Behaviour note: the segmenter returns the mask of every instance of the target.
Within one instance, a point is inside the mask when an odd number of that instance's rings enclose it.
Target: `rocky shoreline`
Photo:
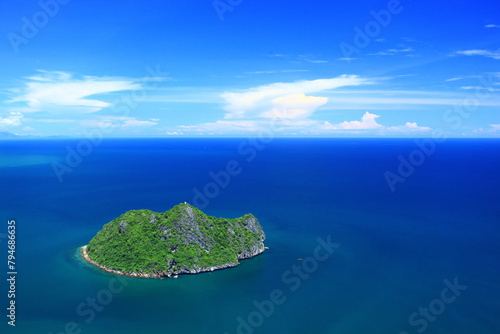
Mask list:
[[[248,214],[241,217],[232,219],[211,217],[187,203],[181,203],[167,211],[160,213],[145,209],[128,211],[106,224],[82,250],[82,255],[86,261],[107,272],[131,277],[152,278],[176,277],[181,274],[194,274],[219,270],[237,266],[240,260],[249,259],[264,252],[265,233],[255,216]]]
[[[192,268],[188,268],[186,265],[179,270],[171,273],[161,272],[147,273],[125,272],[108,268],[96,262],[90,258],[87,252],[87,245],[81,247],[81,253],[83,258],[89,263],[107,272],[111,273],[130,277],[147,278],[177,278],[177,275],[184,274],[195,274],[205,272],[211,272],[228,268],[235,267],[239,264],[239,262],[233,263],[228,263],[221,265],[205,268],[198,267]],[[251,251],[238,255],[237,259],[239,260],[252,258],[264,252],[264,249],[269,249],[262,244],[261,245],[255,244]]]

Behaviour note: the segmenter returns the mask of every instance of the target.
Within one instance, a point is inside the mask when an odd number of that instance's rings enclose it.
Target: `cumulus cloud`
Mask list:
[[[376,119],[381,116],[366,111],[360,120],[349,121],[333,124],[327,121],[321,121],[304,118],[250,119],[248,120],[223,120],[195,125],[173,127],[167,130],[167,134],[181,134],[202,135],[212,133],[219,135],[239,135],[244,134],[248,135],[257,133],[260,131],[271,131],[278,135],[293,135],[299,133],[304,134],[323,135],[328,136],[337,133],[356,132],[385,134],[398,133],[410,133],[418,131],[427,131],[432,129],[426,127],[422,127],[413,122],[408,122],[404,125],[400,126],[387,127],[378,123]]]
[[[368,79],[353,75],[343,75],[338,77],[329,79],[321,79],[309,81],[301,81],[290,83],[275,83],[268,85],[255,87],[239,92],[226,92],[221,95],[226,104],[224,108],[227,112],[225,116],[226,119],[237,118],[243,118],[262,115],[276,107],[276,102],[272,102],[279,98],[284,98],[287,96],[302,94],[307,94],[325,91],[345,86],[355,86],[372,83]]]
[[[396,131],[402,132],[423,131],[431,128],[419,126],[415,123],[408,122],[404,125],[391,127],[387,127],[376,122],[380,116],[367,111],[362,115],[360,120],[346,120],[340,123],[317,120],[312,117],[315,111],[329,103],[329,98],[322,96],[316,96],[322,93],[331,94],[333,89],[346,86],[356,86],[374,83],[367,79],[356,76],[343,75],[336,78],[294,82],[290,83],[275,83],[251,88],[237,92],[225,92],[221,96],[225,102],[224,108],[227,112],[223,119],[212,122],[190,125],[168,127],[164,130],[167,135],[196,135],[213,134],[225,136],[232,135],[248,135],[255,134],[261,131],[272,131],[279,135],[287,136],[299,134],[323,135],[328,136],[335,135],[335,132],[342,133],[367,133],[390,134]],[[335,96],[330,98],[337,104],[343,98]],[[361,97],[347,99],[351,102]],[[385,100],[392,101],[390,97],[386,97]],[[420,99],[415,99],[418,103],[422,103]],[[347,93],[342,90],[341,95]]]
[[[493,51],[487,50],[475,49],[470,50],[458,51],[454,54],[458,55],[471,56],[482,56],[491,58],[496,59],[500,59],[500,50]]]
[[[500,124],[490,124],[490,127],[492,127],[494,131],[500,131]]]
[[[401,126],[397,126],[387,127],[387,130],[391,131],[402,132],[406,132],[425,131],[430,131],[431,129],[430,127],[420,126],[418,126],[416,122],[407,122],[405,125]]]
[[[271,101],[276,106],[270,110],[260,114],[261,117],[270,118],[288,118],[292,119],[309,117],[317,108],[327,103],[328,99],[324,97],[307,96],[304,94],[297,94],[293,95],[289,95],[277,98]]]
[[[431,130],[431,128],[423,126],[418,126],[416,122],[408,122],[404,125],[387,127],[377,122],[376,119],[381,116],[367,112],[362,117],[361,121],[345,121],[341,123],[335,124],[331,124],[328,122],[324,122],[321,127],[324,130],[386,130],[390,132],[415,132],[419,131],[422,132]]]
[[[9,116],[4,117],[0,117],[0,126],[10,127],[11,126],[19,126],[22,124],[22,120],[23,116],[21,113],[17,112],[10,112]]]
[[[106,107],[110,106],[110,103],[94,98],[88,98],[98,94],[103,94],[121,91],[142,89],[142,84],[133,79],[97,77],[91,76],[75,77],[74,75],[64,72],[39,71],[37,75],[25,78],[24,88],[12,90],[15,96],[8,102],[26,102],[30,111],[45,111],[51,113],[63,112],[68,113],[90,113],[98,111]]]
[[[366,112],[362,117],[361,121],[345,121],[341,123],[337,124],[332,124],[328,122],[324,122],[322,128],[325,130],[359,130],[376,129],[384,127],[376,122],[376,118],[381,116],[373,114]]]

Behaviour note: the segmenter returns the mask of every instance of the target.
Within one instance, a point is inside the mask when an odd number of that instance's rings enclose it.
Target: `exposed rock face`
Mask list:
[[[150,218],[150,220],[149,224],[154,224],[156,221],[155,215],[153,213]]]
[[[126,229],[127,223],[124,221],[122,221],[119,226],[119,233],[121,234],[125,232],[125,227]]]
[[[208,252],[210,251],[210,247],[214,242],[213,238],[207,237],[206,235],[202,235],[199,224],[193,210],[190,206],[186,206],[181,215],[180,221],[174,225],[181,231],[183,235],[181,241],[186,244],[193,243],[197,244]],[[203,217],[201,218],[205,224],[209,221]]]
[[[109,272],[136,277],[148,277],[153,278],[183,274],[193,274],[238,266],[238,260],[251,258],[265,251],[265,234],[257,219],[250,214],[234,219],[229,219],[210,217],[188,204],[179,204],[167,212],[155,213],[148,210],[129,211],[106,225],[91,241],[83,253],[88,261]]]
[[[243,225],[251,231],[259,235],[263,239],[265,239],[265,234],[256,218],[253,216],[251,216],[244,220],[243,221]]]

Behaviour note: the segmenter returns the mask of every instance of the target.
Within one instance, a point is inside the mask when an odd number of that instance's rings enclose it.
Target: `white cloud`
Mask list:
[[[361,130],[376,129],[384,127],[376,122],[376,118],[381,116],[373,114],[366,112],[362,117],[361,121],[345,121],[341,123],[337,124],[332,124],[326,121],[321,128],[325,130]]]
[[[303,59],[306,61],[312,63],[328,63],[328,61],[324,60],[317,60],[307,59]]]
[[[129,90],[136,90],[142,88],[142,84],[135,79],[113,78],[85,76],[76,79],[71,73],[59,72],[40,71],[37,75],[26,78],[25,87],[21,89],[13,90],[16,96],[8,102],[26,102],[31,111],[45,111],[51,113],[65,112],[66,113],[89,113],[98,111],[106,107],[110,106],[110,103],[95,99],[87,98],[94,95]]]
[[[273,100],[290,95],[314,93],[346,86],[355,86],[372,83],[368,79],[353,75],[343,75],[336,78],[307,81],[301,81],[290,83],[275,83],[268,85],[251,88],[241,92],[226,92],[221,95],[227,105],[223,108],[228,112],[225,116],[226,119],[235,118],[243,118],[262,114],[270,110],[274,107]]]
[[[272,102],[275,106],[274,108],[259,115],[259,116],[267,118],[288,118],[286,119],[304,118],[308,117],[319,107],[327,103],[328,99],[324,97],[307,96],[304,94],[296,94],[275,98]]]
[[[500,91],[500,89],[488,87],[476,86],[462,86],[461,88],[465,90],[486,90],[491,92]]]
[[[327,104],[321,110],[344,110],[349,109],[360,110],[385,110],[389,109],[404,110],[414,110],[418,106],[425,106],[444,105],[449,106],[458,105],[462,105],[465,97],[463,93],[450,95],[450,98],[428,97],[424,96],[394,97],[388,95],[369,93],[364,95],[355,93],[351,94],[345,94],[337,96],[330,96]],[[500,99],[495,98],[477,101],[477,106],[500,106]],[[447,92],[442,93],[446,97]]]
[[[119,116],[98,116],[93,119],[82,120],[79,122],[81,126],[88,128],[117,129],[115,128],[129,129],[153,126],[158,124],[157,122],[149,121],[139,120],[133,117]]]
[[[365,133],[385,135],[384,134],[406,133],[423,132],[432,130],[428,127],[419,126],[415,123],[409,122],[401,126],[386,127],[375,120],[381,116],[369,112],[365,112],[360,121],[356,120],[333,124],[327,121],[322,121],[307,119],[290,118],[268,119],[232,120],[223,120],[195,125],[171,127],[167,131],[168,135],[184,134],[191,135],[203,135],[211,133],[218,135],[247,135],[256,134],[260,131],[272,131],[275,135],[292,136],[299,134],[306,135],[316,135],[331,136],[340,133]]]
[[[180,134],[197,135],[213,134],[218,135],[225,136],[229,135],[233,136],[250,135],[256,134],[263,130],[266,132],[271,131],[277,134],[285,133],[289,135],[294,131],[299,131],[305,129],[315,129],[318,123],[318,121],[304,119],[262,119],[242,120],[222,120],[194,125],[172,127],[167,130],[167,134],[175,134],[175,132]]]
[[[320,60],[316,59],[316,56],[311,54],[307,54],[303,55],[298,55],[297,58],[306,62],[313,63],[326,63],[329,61],[324,60]]]
[[[320,107],[332,109],[353,109],[345,106],[355,103],[366,103],[372,106],[378,104],[395,105],[399,110],[402,104],[451,104],[462,99],[453,99],[441,98],[439,92],[401,91],[383,91],[335,90],[335,88],[373,84],[370,80],[356,76],[344,75],[336,78],[294,82],[290,83],[273,83],[236,92],[226,92],[221,95],[226,104],[224,108],[227,112],[224,119],[200,124],[167,127],[164,131],[169,135],[177,135],[181,133],[187,135],[201,135],[212,134],[225,136],[234,135],[249,135],[275,128],[275,124],[279,123],[278,129],[273,130],[278,135],[286,136],[301,135],[321,135],[330,136],[336,133],[365,133],[385,135],[406,132],[427,131],[431,129],[411,122],[398,126],[387,127],[377,122],[378,115],[366,111],[360,120],[344,121],[340,123],[311,119],[315,111]],[[400,98],[401,94],[422,95],[422,97],[412,97]],[[317,92],[327,96],[318,96]]]
[[[216,131],[220,131],[224,132],[228,131],[239,132],[250,132],[257,131],[262,128],[264,122],[260,121],[252,120],[219,120],[215,122],[205,123],[198,126],[194,126],[191,128],[198,132],[203,131],[209,131],[211,132]]]
[[[134,120],[136,119],[132,120],[126,120],[124,124],[121,126],[122,128],[135,127],[147,127],[152,126],[158,124],[157,122],[147,121]]]
[[[485,28],[500,28],[500,25],[492,24],[487,24],[489,25],[485,25]]]
[[[387,127],[387,130],[391,131],[402,132],[407,132],[424,131],[428,131],[432,130],[432,129],[428,127],[418,126],[416,122],[407,122],[405,125],[401,126],[397,126]]]
[[[500,50],[494,51],[475,49],[471,50],[458,51],[454,54],[460,55],[471,56],[482,56],[491,58],[496,59],[500,59]]]
[[[500,124],[490,124],[490,128],[491,126],[494,130],[495,131],[500,131]]]
[[[123,123],[107,119],[92,119],[90,120],[83,120],[79,122],[80,125],[85,128],[106,129],[114,129],[120,127]]]
[[[484,78],[486,77],[486,73],[485,75],[476,75],[464,76],[456,77],[448,79],[446,79],[447,82],[458,81],[456,80],[473,79],[477,79]],[[495,75],[495,73],[488,73],[491,74]]]
[[[386,51],[381,51],[376,53],[370,54],[368,55],[396,55],[402,53],[409,53],[414,51],[414,49],[410,47],[408,47],[406,48],[398,49],[394,48],[385,50]]]
[[[390,132],[418,132],[430,131],[431,128],[422,126],[418,126],[416,122],[408,122],[404,125],[387,127],[377,122],[376,119],[381,116],[367,112],[365,113],[360,121],[345,121],[341,123],[335,124],[331,124],[328,122],[324,122],[320,127],[321,129],[326,130],[382,130],[380,131],[386,130]]]
[[[10,115],[5,117],[0,117],[0,126],[7,126],[5,127],[12,126],[19,126],[22,124],[22,120],[23,116],[21,113],[17,112],[10,112]]]

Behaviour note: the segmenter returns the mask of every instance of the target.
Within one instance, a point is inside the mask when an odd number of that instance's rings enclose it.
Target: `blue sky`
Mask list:
[[[460,1],[446,2],[401,0],[341,2],[331,1],[264,1],[258,0],[150,1],[144,2],[125,0],[120,2],[63,0],[35,1],[19,0],[0,3],[0,65],[0,132],[34,136],[83,136],[96,132],[109,137],[252,136],[272,131],[275,136],[308,137],[429,137],[441,134],[451,137],[500,137],[500,1]]]

